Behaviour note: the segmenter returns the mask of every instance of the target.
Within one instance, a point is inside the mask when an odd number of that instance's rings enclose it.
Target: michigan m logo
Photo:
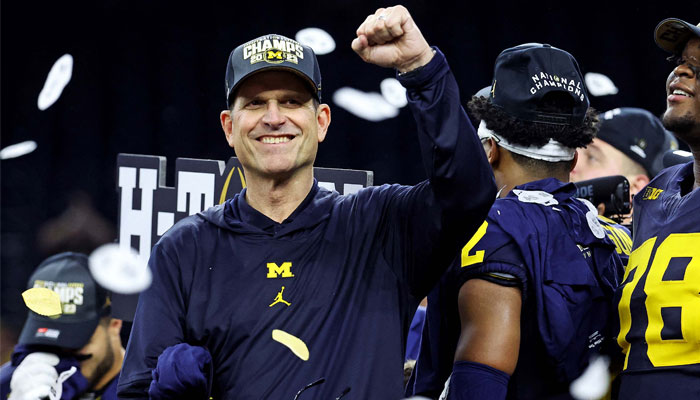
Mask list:
[[[276,263],[267,263],[267,267],[268,271],[267,274],[267,278],[276,278],[280,277],[285,278],[294,277],[291,271],[292,262],[285,262],[279,267]]]
[[[280,50],[275,49],[273,50],[268,50],[266,53],[266,61],[275,63],[277,62],[281,62],[284,60],[283,56],[283,52]]]

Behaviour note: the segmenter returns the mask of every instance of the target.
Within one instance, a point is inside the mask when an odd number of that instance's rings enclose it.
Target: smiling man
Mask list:
[[[211,355],[211,375],[205,368],[181,379],[203,387],[215,399],[291,399],[304,387],[308,398],[334,398],[350,389],[352,398],[382,400],[402,397],[404,340],[415,309],[465,241],[478,229],[495,197],[495,184],[480,143],[460,103],[459,90],[442,52],[429,46],[404,6],[376,10],[358,29],[352,48],[367,62],[397,69],[398,78],[407,89],[408,102],[416,121],[428,180],[415,186],[387,185],[368,188],[346,197],[319,187],[312,174],[317,148],[326,136],[331,119],[330,106],[321,103],[321,73],[313,50],[279,34],[259,37],[236,48],[229,57],[226,75],[227,109],[219,114],[226,138],[244,168],[247,187],[224,204],[178,222],[154,247],[149,263],[154,275],[153,285],[141,295],[119,385],[120,398],[148,398],[147,391],[152,379],[160,398],[176,398],[178,393],[158,384],[178,374],[179,362],[186,366],[192,348],[206,348]]]
[[[634,199],[634,242],[623,284],[617,291],[619,302],[620,330],[617,340],[625,356],[623,370],[620,376],[619,399],[700,399],[700,269],[700,163],[700,35],[700,24],[695,26],[679,19],[666,19],[656,27],[655,40],[661,48],[671,53],[675,66],[666,80],[667,108],[662,118],[663,125],[690,146],[695,161],[662,170]]]

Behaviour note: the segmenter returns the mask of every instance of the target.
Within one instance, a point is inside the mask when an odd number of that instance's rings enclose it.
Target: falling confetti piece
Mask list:
[[[571,383],[570,388],[570,392],[573,397],[578,400],[596,400],[602,398],[608,391],[610,384],[610,375],[608,369],[609,362],[607,357],[599,356],[593,359],[583,374]]]
[[[322,55],[330,53],[335,50],[336,44],[332,36],[322,29],[313,27],[309,27],[298,31],[295,37],[297,41],[312,48],[317,55]]]
[[[300,339],[284,331],[275,328],[272,332],[272,339],[284,345],[290,349],[294,354],[304,361],[308,361],[309,357],[309,351],[305,343]]]
[[[32,152],[37,148],[37,143],[31,140],[22,142],[12,145],[6,147],[0,150],[0,160],[3,160],[15,158],[23,156]]]
[[[65,54],[57,60],[52,67],[48,75],[45,83],[38,97],[37,104],[39,110],[43,111],[47,109],[57,101],[68,83],[69,83],[72,76],[73,62],[73,57],[69,54]]]
[[[399,109],[386,101],[382,95],[376,92],[366,93],[356,89],[348,87],[344,87],[337,90],[333,95],[333,100],[337,105],[358,117],[371,121],[376,122],[395,117],[399,114]]]
[[[387,102],[397,108],[402,108],[406,106],[408,102],[406,95],[406,90],[397,79],[393,78],[385,78],[380,84],[380,88],[382,95]]]
[[[592,72],[590,72],[585,74],[584,78],[586,86],[588,89],[590,94],[597,97],[600,96],[613,95],[617,94],[619,90],[610,78],[603,74]]]
[[[59,294],[47,288],[31,288],[22,293],[23,300],[28,308],[37,314],[49,317],[57,316],[63,313]]]
[[[130,248],[122,248],[119,244],[111,243],[98,247],[89,257],[89,268],[95,280],[102,286],[107,289],[116,293],[125,294],[133,294],[138,293],[148,288],[152,281],[152,274],[146,263],[139,260],[138,253],[134,250]]]

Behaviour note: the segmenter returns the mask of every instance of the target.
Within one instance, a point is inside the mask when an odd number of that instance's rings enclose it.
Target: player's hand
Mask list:
[[[10,394],[7,400],[37,400],[49,398],[52,389],[58,377],[58,373],[54,367],[59,363],[59,357],[55,354],[39,352],[28,354],[14,371],[10,383]]]
[[[369,15],[356,31],[357,36],[352,43],[352,48],[364,61],[384,67],[392,67],[402,72],[407,72],[427,64],[432,58],[434,53],[413,20],[406,7],[399,5],[394,7],[380,8],[373,14]]]

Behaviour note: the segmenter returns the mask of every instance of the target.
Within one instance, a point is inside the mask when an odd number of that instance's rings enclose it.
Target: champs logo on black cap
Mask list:
[[[304,50],[301,44],[293,40],[281,36],[269,35],[254,40],[244,45],[243,50],[243,60],[250,59],[250,64],[255,64],[259,62],[265,62],[273,64],[279,64],[286,61],[291,63],[298,64],[299,60],[304,58]]]

